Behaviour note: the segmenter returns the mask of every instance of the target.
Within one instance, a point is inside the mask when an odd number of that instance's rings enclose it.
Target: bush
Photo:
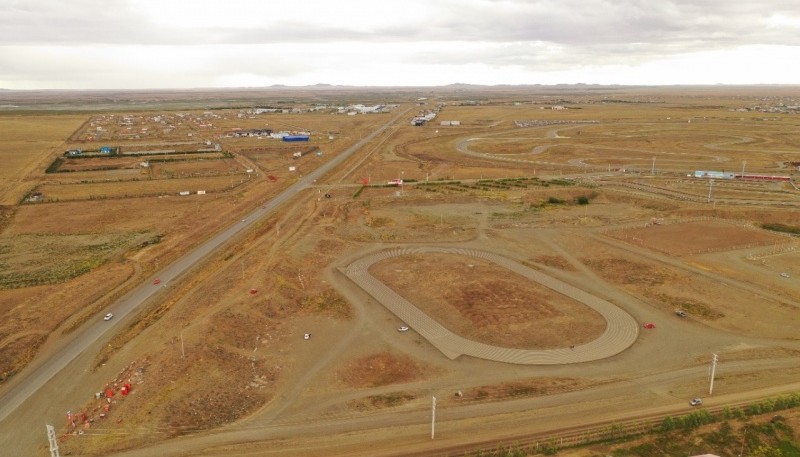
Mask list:
[[[576,201],[580,205],[585,205],[589,204],[589,198],[586,196],[579,196]]]
[[[785,233],[796,235],[800,235],[800,227],[791,226],[779,223],[765,223],[760,226],[767,230],[775,231]]]

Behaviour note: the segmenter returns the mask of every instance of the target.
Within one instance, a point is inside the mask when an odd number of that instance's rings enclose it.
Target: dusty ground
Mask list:
[[[434,254],[408,256],[387,260],[373,266],[370,272],[376,277],[413,303],[418,303],[420,308],[452,331],[467,338],[499,346],[532,349],[563,347],[568,342],[577,345],[596,339],[605,329],[605,321],[599,314],[579,303],[540,285],[528,281],[489,262],[455,255]]]
[[[648,169],[655,153],[664,184],[703,195],[704,186],[685,183],[685,171],[724,163],[736,169],[745,155],[753,171],[789,172],[775,167],[790,157],[782,151],[798,140],[789,133],[767,142],[786,130],[786,123],[751,122],[757,115],[728,112],[740,102],[727,98],[723,108],[685,108],[698,101],[689,96],[658,105],[585,103],[582,109],[557,113],[531,106],[446,107],[440,116],[464,121],[460,128],[411,127],[405,122],[362,150],[334,176],[264,220],[182,282],[169,289],[130,325],[122,327],[67,375],[71,388],[48,399],[51,409],[96,410],[94,393],[124,377],[134,360],[144,367],[128,397],[115,397],[105,418],[92,421],[88,433],[77,437],[58,414],[64,454],[96,456],[133,448],[131,455],[247,455],[261,439],[281,455],[378,455],[392,449],[429,449],[425,438],[431,395],[439,397],[442,439],[461,442],[602,420],[637,409],[666,410],[705,390],[708,354],[717,352],[725,363],[718,389],[733,400],[740,392],[783,385],[796,379],[797,353],[797,251],[772,251],[787,238],[756,227],[765,221],[799,225],[798,209],[689,203],[641,191],[612,189],[585,176],[594,169],[569,161],[582,160],[601,172],[609,165]],[[13,374],[34,357],[37,347],[46,356],[81,319],[96,318],[126,287],[158,269],[289,185],[290,149],[248,138],[220,140],[245,165],[259,169],[259,179],[216,188],[207,198],[141,196],[122,187],[154,189],[128,175],[108,184],[102,170],[82,189],[103,188],[116,198],[20,205],[9,212],[0,237],[2,273],[52,272],[71,261],[90,261],[95,238],[111,246],[91,272],[67,280],[50,273],[52,284],[2,290],[3,334],[3,372]],[[449,361],[413,332],[397,333],[398,319],[329,270],[378,245],[449,242],[502,253],[615,303],[641,320],[657,322],[631,349],[609,360],[577,366],[521,368],[468,359]],[[551,347],[562,337],[591,339],[604,329],[585,308],[489,265],[448,255],[386,261],[378,274],[400,292],[460,332],[487,341],[526,347]],[[307,155],[300,167],[313,167],[383,121],[365,116],[279,115],[246,121],[253,127],[314,129],[324,156]],[[601,124],[520,129],[513,121],[546,117],[565,120],[599,119]],[[518,163],[458,153],[457,143],[481,135],[477,150],[532,160]],[[730,189],[730,194],[770,200],[785,190],[766,184]],[[169,186],[185,183],[183,174],[210,168],[200,163],[160,170]],[[56,152],[39,155],[40,170],[25,175],[26,182],[50,187],[43,169]],[[521,176],[538,178],[521,187],[465,181]],[[400,176],[409,183],[402,188],[369,187],[357,194],[362,177],[377,185]],[[449,178],[464,180],[461,184],[425,188],[412,184]],[[691,111],[693,117],[716,117],[715,122],[669,122]],[[231,116],[216,120],[218,134],[241,123]],[[124,244],[138,236],[159,237],[155,244]],[[753,142],[730,143],[744,128]],[[36,258],[48,258],[38,270],[24,264]],[[676,306],[690,311],[687,320],[672,315]],[[554,145],[534,158],[527,150]],[[153,142],[177,140],[159,132]],[[632,232],[642,243],[614,235]],[[668,223],[645,228],[655,217]],[[708,221],[686,222],[695,217],[718,218]],[[586,205],[576,203],[580,196],[591,197]],[[333,282],[348,292],[334,293]],[[314,435],[301,445],[299,435]]]
[[[791,238],[782,237],[772,233],[717,221],[691,221],[681,224],[663,224],[659,222],[655,223],[651,221],[646,228],[630,228],[608,233],[608,235],[651,249],[678,256],[756,247],[760,246],[779,245],[791,242]]]

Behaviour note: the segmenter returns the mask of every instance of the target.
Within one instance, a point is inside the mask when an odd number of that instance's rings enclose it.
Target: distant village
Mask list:
[[[775,99],[769,98],[765,98],[762,103],[752,105],[733,109],[729,111],[742,112],[759,112],[781,114],[800,114],[800,99],[788,98],[781,98]]]
[[[231,127],[231,123],[237,120],[252,120],[264,115],[275,114],[301,114],[311,112],[353,116],[386,113],[390,112],[399,105],[393,104],[382,104],[368,105],[358,103],[346,105],[313,104],[300,106],[258,106],[251,108],[190,112],[140,113],[132,114],[100,114],[93,116],[80,133],[70,140],[76,142],[84,141],[95,142],[114,140],[131,141],[147,139],[186,138],[192,141],[198,138],[226,137],[235,138],[244,137],[271,138],[287,141],[308,141],[309,131],[277,131],[273,129],[259,128]],[[88,154],[89,150],[72,149],[66,153],[71,156],[78,156]],[[122,153],[114,148],[107,150],[95,150],[90,152],[105,154]]]

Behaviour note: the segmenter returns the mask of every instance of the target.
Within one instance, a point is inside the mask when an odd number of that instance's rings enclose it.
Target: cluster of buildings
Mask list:
[[[695,170],[692,176],[697,178],[720,179],[724,179],[731,180],[736,179],[756,181],[765,181],[786,182],[791,181],[791,176],[785,175],[771,175],[747,173],[738,173],[717,171]]]
[[[207,129],[212,130],[217,128],[214,123],[220,119],[227,119],[228,115],[224,112],[216,111],[205,111],[201,113],[181,112],[175,112],[143,114],[111,114],[94,116],[87,127],[86,131],[81,134],[81,140],[90,141],[97,141],[102,138],[109,138],[133,140],[145,138],[149,138],[182,133],[182,136],[192,137],[198,129]]]
[[[422,126],[427,122],[432,120],[437,116],[436,112],[431,110],[426,110],[428,111],[423,111],[417,114],[411,121],[411,126]]]
[[[240,128],[235,128],[225,136],[235,138],[251,137],[262,138],[267,138],[278,139],[289,142],[292,141],[308,141],[310,137],[310,132],[291,132],[283,131],[275,132],[271,129],[262,129],[258,128],[245,130]]]
[[[390,111],[393,106],[380,104],[376,105],[367,106],[362,104],[353,104],[346,106],[337,108],[337,113],[351,115],[362,114],[385,113]]]
[[[85,153],[92,154],[101,154],[106,155],[115,152],[115,148],[108,146],[102,146],[96,151],[85,151],[80,148],[76,148],[68,150],[64,153],[65,156],[74,157],[81,156]]]
[[[253,137],[270,137],[274,131],[271,129],[250,129],[246,130],[239,128],[234,128],[227,136],[232,138]]]
[[[800,99],[792,98],[782,98],[769,98],[762,100],[764,103],[732,109],[729,111],[742,112],[758,112],[784,114],[800,114]]]
[[[237,118],[254,118],[254,116],[264,114],[301,114],[307,112],[327,112],[351,115],[364,114],[385,113],[389,112],[398,105],[383,104],[369,105],[364,104],[352,104],[345,106],[332,106],[325,104],[315,104],[311,106],[302,108],[298,107],[259,107],[240,111]]]

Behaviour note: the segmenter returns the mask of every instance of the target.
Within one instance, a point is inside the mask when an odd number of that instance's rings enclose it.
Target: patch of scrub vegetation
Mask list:
[[[522,177],[518,178],[482,179],[472,182],[452,181],[436,181],[420,182],[416,184],[419,188],[429,192],[441,192],[445,193],[470,192],[480,191],[485,192],[493,192],[526,189],[529,187],[548,187],[552,185],[559,186],[573,186],[578,183],[572,180],[564,179],[541,180],[536,177]]]
[[[389,393],[369,396],[362,400],[356,400],[349,402],[349,406],[354,409],[359,411],[388,408],[400,406],[416,398],[416,396],[410,393],[400,392],[393,392]]]
[[[130,250],[159,242],[160,236],[147,233],[133,232],[121,234],[38,235],[17,235],[12,239],[0,239],[0,289],[10,289],[58,283],[83,275]]]
[[[764,229],[784,233],[795,235],[800,235],[800,227],[794,226],[778,223],[765,223],[760,225]]]
[[[311,296],[307,296],[302,299],[300,305],[301,309],[309,310],[315,312],[326,312],[340,317],[347,318],[351,316],[353,311],[348,302],[332,290],[326,290],[321,293]]]
[[[656,294],[656,298],[660,301],[670,306],[675,309],[681,309],[693,316],[701,317],[706,319],[713,320],[721,318],[725,316],[723,313],[713,309],[709,306],[694,299],[683,297],[676,297],[664,294]]]

